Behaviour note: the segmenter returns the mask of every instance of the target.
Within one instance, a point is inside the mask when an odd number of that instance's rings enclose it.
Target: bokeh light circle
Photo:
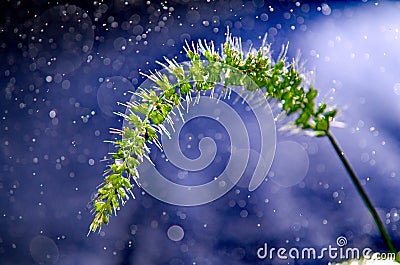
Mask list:
[[[88,14],[82,9],[75,5],[66,5],[55,6],[45,11],[35,20],[30,33],[29,40],[29,55],[33,60],[36,68],[46,73],[53,74],[64,74],[72,72],[81,66],[90,52],[92,48],[94,40],[94,32],[91,20]]]
[[[270,179],[279,185],[284,187],[288,187],[293,186],[301,182],[307,174],[309,167],[309,159],[308,155],[306,151],[302,145],[296,142],[292,141],[282,141],[278,142],[275,155],[274,162],[269,173]]]
[[[50,238],[46,236],[40,235],[38,235],[31,240],[29,247],[30,253],[32,257],[38,264],[45,265],[55,264],[58,261],[59,257],[59,250],[57,246],[54,241]]]

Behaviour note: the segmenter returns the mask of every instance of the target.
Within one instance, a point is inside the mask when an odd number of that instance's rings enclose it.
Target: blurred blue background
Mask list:
[[[125,110],[115,102],[129,101],[131,94],[145,79],[138,73],[160,68],[156,61],[162,61],[164,56],[181,61],[187,60],[182,49],[185,41],[213,40],[217,46],[223,43],[227,26],[233,35],[241,37],[245,48],[260,46],[265,33],[277,57],[282,44],[290,43],[288,57],[293,59],[300,50],[306,68],[313,71],[320,100],[324,99],[341,110],[338,120],[345,123],[345,128],[332,128],[335,134],[378,210],[396,244],[400,249],[400,200],[398,194],[400,183],[400,69],[400,3],[387,1],[322,2],[306,1],[200,1],[178,0],[157,2],[136,0],[74,1],[1,1],[0,33],[0,265],[47,264],[69,265],[78,264],[194,264],[320,264],[328,260],[260,260],[255,253],[265,242],[274,247],[314,247],[318,249],[328,245],[336,246],[336,237],[345,236],[350,247],[369,247],[375,251],[384,251],[385,247],[374,224],[327,139],[278,132],[277,155],[266,181],[255,192],[248,192],[246,184],[240,184],[217,201],[198,207],[177,207],[160,202],[135,187],[136,200],[132,200],[97,234],[86,236],[92,217],[88,204],[101,182],[106,163],[100,161],[113,147],[103,142],[113,137],[108,133],[109,127],[122,128],[122,121],[112,112]],[[200,119],[182,132],[181,145],[188,156],[196,155],[199,134],[226,133],[216,124]],[[209,126],[209,132],[201,132],[202,126]]]

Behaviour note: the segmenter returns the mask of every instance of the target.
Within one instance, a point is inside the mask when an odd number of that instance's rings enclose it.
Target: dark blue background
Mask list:
[[[252,194],[242,184],[220,199],[207,205],[186,208],[168,205],[153,198],[135,187],[136,200],[131,200],[100,234],[86,236],[92,216],[87,205],[101,180],[106,163],[100,161],[113,148],[102,141],[112,137],[108,132],[109,127],[121,128],[122,122],[112,111],[124,111],[115,102],[130,100],[129,90],[135,90],[143,79],[138,73],[161,67],[155,63],[165,56],[181,61],[186,60],[182,48],[185,40],[209,39],[218,46],[223,43],[227,26],[234,35],[242,37],[245,49],[252,43],[257,48],[266,32],[277,57],[282,44],[290,43],[289,58],[293,58],[299,49],[308,69],[314,71],[316,87],[320,90],[320,101],[324,96],[341,110],[339,118],[347,127],[333,130],[385,222],[395,243],[400,247],[400,201],[398,194],[400,182],[399,137],[400,103],[400,35],[400,5],[394,2],[366,1],[320,3],[307,1],[168,1],[164,4],[142,1],[57,1],[1,1],[0,37],[0,264],[57,264],[61,265],[86,264],[307,264],[313,261],[260,261],[255,251],[266,242],[271,246],[323,248],[329,244],[335,246],[337,236],[346,236],[349,246],[361,248],[370,247],[375,251],[386,250],[375,225],[326,139],[278,132],[278,142],[291,141],[302,145],[310,161],[307,176],[296,185],[284,187],[273,181],[267,181]],[[166,233],[172,225],[178,225],[184,230],[184,238],[176,243]],[[296,167],[286,160],[274,161],[273,169]],[[49,66],[45,64],[50,58],[58,58]],[[65,18],[59,15],[59,10],[66,10]]]

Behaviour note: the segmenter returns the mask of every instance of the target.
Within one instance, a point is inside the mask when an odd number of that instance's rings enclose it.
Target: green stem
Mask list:
[[[327,135],[337,154],[348,173],[356,189],[374,220],[377,226],[386,245],[390,252],[395,253],[397,262],[400,263],[400,255],[397,254],[397,250],[386,229],[376,210],[366,192],[356,175],[353,169],[347,159],[344,153],[338,144],[336,140],[329,130],[326,135]]]

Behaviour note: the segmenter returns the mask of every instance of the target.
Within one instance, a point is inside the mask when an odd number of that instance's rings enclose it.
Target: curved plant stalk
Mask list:
[[[349,175],[351,180],[360,196],[363,202],[367,208],[379,230],[381,236],[390,252],[396,255],[395,261],[400,262],[400,256],[386,229],[384,224],[380,218],[376,210],[366,192],[359,180],[341,148],[334,137],[330,131],[328,131],[327,136],[335,151],[345,168]]]
[[[226,41],[218,53],[215,49],[213,43],[199,41],[195,46],[194,42],[190,48],[189,44],[184,47],[190,62],[188,71],[174,60],[165,58],[166,63],[159,63],[176,79],[176,83],[171,83],[167,76],[157,71],[146,76],[155,83],[155,89],[150,91],[140,88],[134,93],[139,100],[124,104],[127,108],[127,113],[117,113],[130,125],[121,130],[111,128],[110,132],[121,136],[121,140],[111,142],[116,148],[117,152],[111,154],[111,163],[105,174],[104,183],[98,188],[97,195],[93,200],[95,216],[88,233],[100,230],[103,225],[107,224],[112,213],[116,214],[120,208],[129,198],[128,193],[134,198],[132,191],[132,180],[138,185],[139,174],[136,168],[144,159],[148,159],[149,150],[146,143],[154,143],[161,148],[158,138],[158,133],[170,134],[163,125],[164,121],[172,125],[171,112],[175,107],[180,113],[183,108],[181,102],[190,100],[193,94],[199,96],[201,92],[213,90],[217,84],[221,83],[229,90],[229,86],[238,85],[246,87],[244,80],[229,74],[229,67],[236,68],[252,79],[256,86],[247,86],[248,90],[261,89],[266,100],[274,99],[280,104],[282,112],[289,116],[295,117],[294,121],[289,127],[294,130],[301,130],[313,136],[322,137],[328,137],[341,161],[349,174],[352,181],[378,227],[382,237],[390,251],[396,253],[396,249],[376,211],[353,170],[329,129],[337,113],[336,109],[328,106],[324,103],[314,103],[318,93],[314,88],[312,83],[307,82],[305,75],[299,68],[297,61],[287,62],[286,53],[287,47],[283,47],[282,51],[277,60],[272,59],[270,48],[265,39],[258,50],[252,49],[245,55],[242,49],[240,38],[233,38],[228,32]]]

